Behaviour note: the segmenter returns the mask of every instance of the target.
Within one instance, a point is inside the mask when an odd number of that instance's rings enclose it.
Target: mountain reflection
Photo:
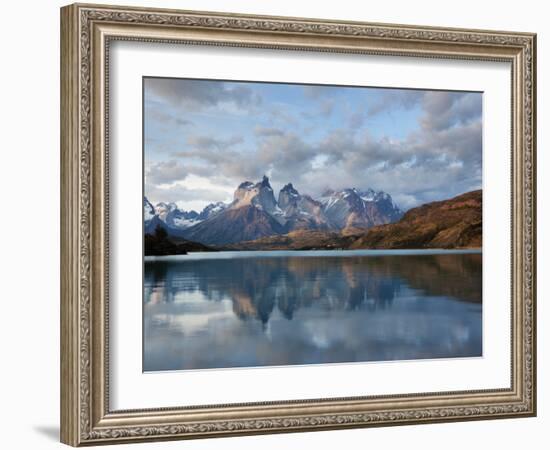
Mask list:
[[[479,356],[482,352],[481,254],[364,255],[360,253],[320,256],[316,253],[273,254],[262,253],[230,255],[226,253],[177,257],[145,263],[144,296],[144,346],[143,367],[145,371],[242,367]]]
[[[285,257],[185,260],[177,262],[145,262],[144,299],[146,304],[173,303],[181,293],[200,292],[205,299],[214,302],[231,300],[233,314],[243,321],[258,320],[266,327],[275,309],[287,320],[293,320],[300,310],[314,306],[324,311],[364,311],[374,312],[391,308],[395,298],[403,288],[423,296],[451,298],[460,301],[472,303],[481,303],[482,263],[481,254],[441,254],[434,255],[368,256],[346,257]]]

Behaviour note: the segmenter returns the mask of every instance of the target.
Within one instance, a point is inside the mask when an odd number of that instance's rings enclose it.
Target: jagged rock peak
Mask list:
[[[201,220],[205,220],[223,211],[229,206],[222,202],[215,202],[217,203],[212,203],[204,207],[202,211],[198,214],[198,218]]]
[[[250,181],[245,181],[240,184],[237,189],[241,189],[248,190],[255,188],[259,188],[266,187],[271,189],[269,178],[265,175],[263,175],[262,180],[255,183],[254,183]]]
[[[283,210],[287,210],[291,206],[295,206],[297,201],[300,199],[300,195],[297,190],[293,187],[292,183],[288,183],[280,190],[278,198],[278,203],[279,207]]]
[[[254,186],[254,183],[253,183],[249,181],[243,181],[238,187],[238,189],[248,189]]]
[[[148,201],[147,197],[144,197],[144,201],[143,205],[144,209],[144,221],[147,222],[151,220],[155,215],[155,209],[152,204]]]
[[[298,192],[294,187],[292,183],[288,183],[280,190],[283,192],[290,192],[298,194]]]
[[[254,184],[248,181],[240,184],[234,194],[234,199],[231,205],[231,209],[240,208],[249,205],[255,206],[256,208],[265,210],[271,214],[277,214],[278,210],[277,203],[273,194],[273,190],[270,185],[268,177],[264,175],[261,181]]]

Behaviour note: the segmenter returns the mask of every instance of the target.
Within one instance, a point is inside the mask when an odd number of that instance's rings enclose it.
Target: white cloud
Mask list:
[[[235,129],[218,130],[214,126],[207,134],[208,124],[203,116],[193,114],[195,103],[201,103],[200,108],[218,108],[218,121],[231,112],[220,105],[230,103],[235,107],[258,107],[256,85],[192,81],[181,82],[151,79],[151,92],[170,104],[186,105],[187,113],[179,119],[193,122],[203,120],[178,144],[177,151],[165,151],[170,155],[166,161],[150,163],[146,171],[146,188],[158,196],[163,194],[172,199],[207,203],[229,198],[237,185],[246,180],[253,181],[260,179],[263,174],[269,174],[274,188],[290,182],[302,193],[318,196],[328,187],[338,189],[347,187],[372,188],[390,193],[401,207],[406,208],[429,201],[446,198],[481,187],[482,142],[481,93],[406,90],[383,90],[378,101],[370,104],[365,99],[362,110],[356,103],[351,109],[349,101],[334,102],[334,87],[329,94],[320,86],[306,86],[293,104],[290,99],[263,100],[257,121],[253,117]],[[405,111],[417,118],[417,127],[403,138],[401,133],[381,135],[369,123],[370,118],[392,112],[399,113]],[[300,110],[308,113],[307,119],[300,118]],[[159,120],[152,116],[145,120]],[[349,95],[356,95],[348,88]]]

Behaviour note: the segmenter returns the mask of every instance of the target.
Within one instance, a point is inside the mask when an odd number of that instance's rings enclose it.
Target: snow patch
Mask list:
[[[185,229],[195,225],[203,221],[199,220],[193,219],[175,218],[174,218],[173,221],[174,226],[181,229]]]

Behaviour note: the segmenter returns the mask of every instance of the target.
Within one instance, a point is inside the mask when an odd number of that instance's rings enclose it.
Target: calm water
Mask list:
[[[144,276],[144,371],[395,360],[482,356],[482,253],[458,252],[333,251],[329,252],[310,251],[306,252],[221,252],[146,259]]]

